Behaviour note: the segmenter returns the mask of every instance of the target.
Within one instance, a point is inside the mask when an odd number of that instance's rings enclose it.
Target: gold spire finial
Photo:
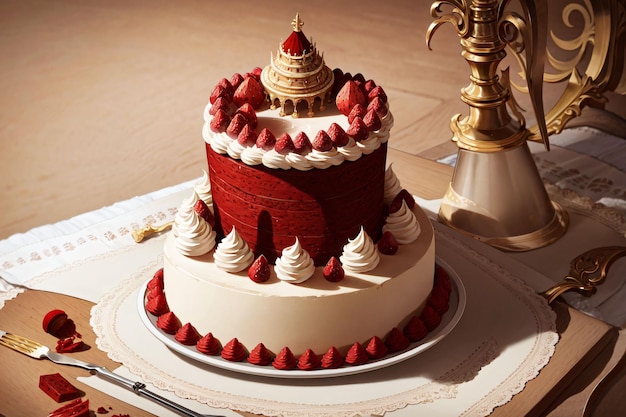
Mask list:
[[[292,22],[292,26],[295,32],[300,32],[303,25],[303,23],[300,18],[299,15],[299,13],[298,12]]]

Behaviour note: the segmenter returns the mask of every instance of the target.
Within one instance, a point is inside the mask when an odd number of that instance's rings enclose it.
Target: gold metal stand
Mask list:
[[[507,12],[508,0],[443,0],[432,3],[431,12],[434,19],[427,32],[426,39],[429,49],[432,35],[444,23],[453,23],[461,39],[462,55],[470,67],[470,84],[461,90],[461,100],[469,105],[469,115],[463,118],[459,114],[452,118],[451,129],[459,150],[453,178],[442,202],[439,215],[440,220],[451,227],[501,249],[513,251],[529,250],[547,245],[560,238],[567,231],[568,215],[558,204],[550,200],[528,147],[527,140],[542,141],[549,151],[548,134],[559,130],[588,101],[603,105],[601,92],[617,84],[610,75],[617,63],[606,55],[619,49],[620,25],[610,20],[612,10],[624,8],[613,0],[603,2],[597,12],[589,11],[588,16],[599,15],[602,22],[611,23],[598,38],[604,43],[588,67],[593,74],[575,77],[576,67],[572,71],[566,94],[546,119],[542,98],[548,30],[548,2],[540,0],[519,1],[523,16],[515,12]],[[508,46],[520,64],[536,119],[536,127],[528,129],[524,118],[512,94],[508,70],[498,73],[498,68],[505,55]],[[552,66],[561,63],[549,55]],[[559,77],[547,76],[547,82],[554,82]],[[569,12],[581,10],[570,5]],[[582,80],[578,86],[571,80]],[[584,49],[586,45],[573,45]]]

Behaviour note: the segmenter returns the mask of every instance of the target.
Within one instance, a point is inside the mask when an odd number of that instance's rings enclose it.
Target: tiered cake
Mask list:
[[[204,136],[209,170],[181,206],[164,249],[164,266],[147,285],[146,310],[158,317],[157,326],[180,342],[209,355],[220,355],[229,361],[246,361],[258,365],[272,365],[278,369],[318,369],[360,364],[406,348],[437,326],[446,310],[450,288],[444,271],[435,268],[434,233],[429,221],[386,164],[387,143],[393,120],[384,90],[361,75],[329,70],[314,43],[303,35],[301,19],[296,14],[291,35],[280,46],[267,67],[219,81],[205,110]]]

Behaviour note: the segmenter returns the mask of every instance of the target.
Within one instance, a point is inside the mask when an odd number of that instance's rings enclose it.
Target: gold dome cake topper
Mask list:
[[[325,111],[325,102],[331,100],[331,91],[334,80],[333,71],[324,63],[324,57],[318,53],[315,43],[311,40],[307,39],[302,30],[303,23],[298,13],[292,21],[293,31],[289,37],[279,45],[276,55],[271,54],[270,64],[264,68],[261,74],[261,82],[267,94],[272,110],[280,106],[280,115],[285,116],[287,107],[291,105],[293,117],[298,117],[298,107],[301,103],[305,103],[308,109],[308,116],[313,116],[316,103],[320,111]]]

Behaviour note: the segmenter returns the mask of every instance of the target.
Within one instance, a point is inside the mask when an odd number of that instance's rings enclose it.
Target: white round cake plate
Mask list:
[[[449,310],[443,315],[440,325],[421,340],[411,344],[405,350],[391,354],[379,360],[369,361],[364,364],[352,366],[348,365],[333,369],[320,369],[308,371],[300,370],[277,370],[270,365],[266,366],[252,365],[246,361],[238,362],[229,361],[219,356],[206,355],[197,351],[194,346],[185,346],[176,341],[173,335],[169,335],[158,328],[156,324],[157,318],[145,310],[145,299],[148,280],[140,288],[138,298],[138,310],[142,321],[147,328],[155,337],[169,348],[179,354],[204,364],[208,364],[219,368],[250,375],[280,378],[324,378],[358,374],[375,370],[393,365],[413,357],[429,349],[445,338],[455,327],[459,322],[465,308],[466,300],[466,294],[465,289],[457,273],[448,266],[444,261],[437,259],[437,264],[444,268],[448,273],[452,289],[449,302]]]

